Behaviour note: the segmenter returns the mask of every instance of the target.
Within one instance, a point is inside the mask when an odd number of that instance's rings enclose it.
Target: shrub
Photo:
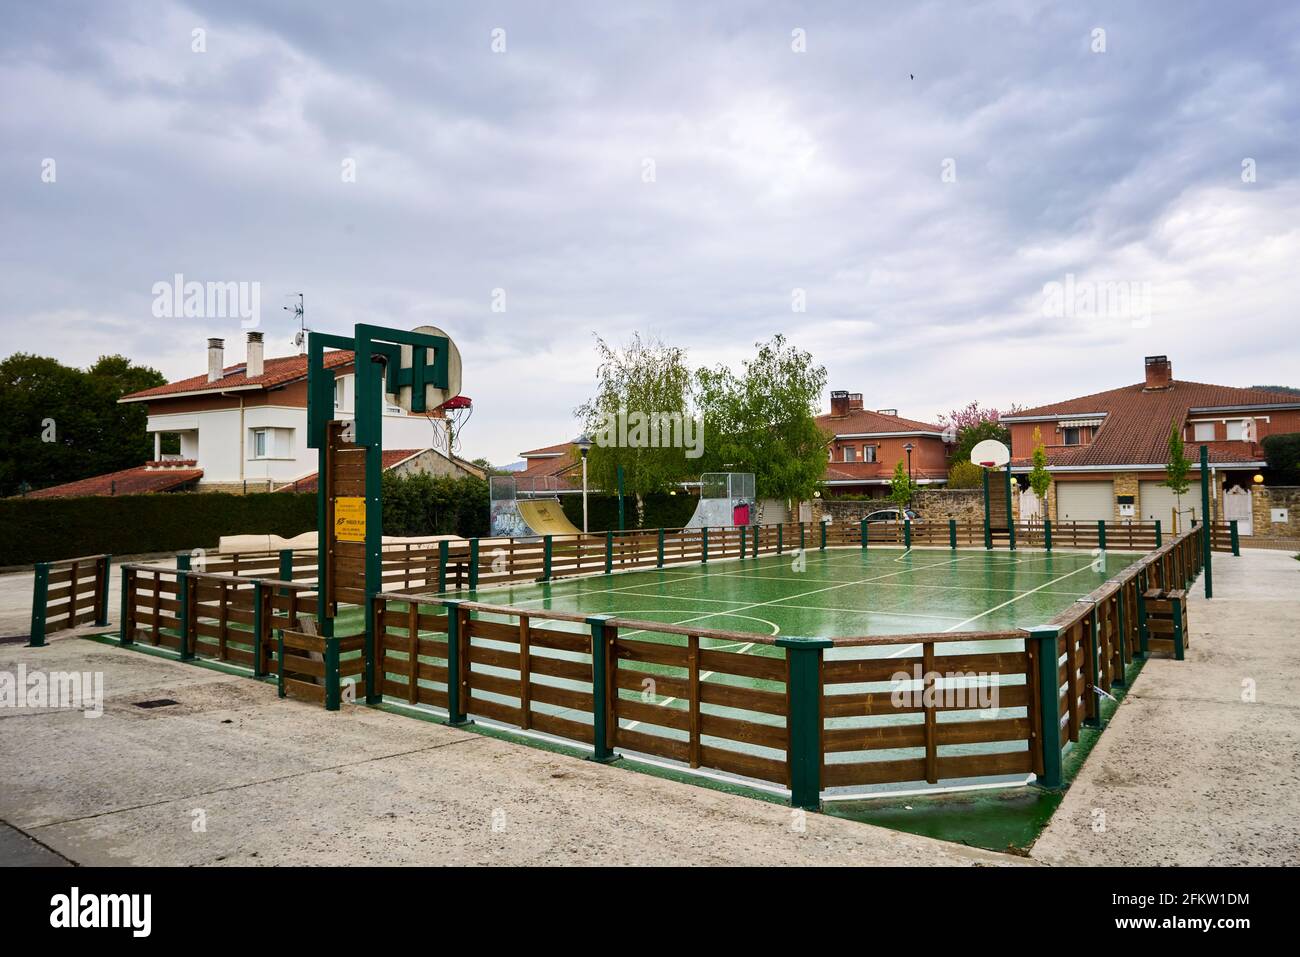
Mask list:
[[[954,462],[949,470],[947,484],[949,488],[982,488],[982,468],[967,459]]]
[[[1286,433],[1266,436],[1261,442],[1268,467],[1277,484],[1300,484],[1300,433]]]

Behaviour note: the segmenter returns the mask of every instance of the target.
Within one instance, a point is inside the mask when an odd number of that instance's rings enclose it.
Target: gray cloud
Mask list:
[[[0,141],[4,352],[27,349],[87,363],[101,351],[125,351],[175,377],[201,370],[207,335],[239,336],[235,322],[152,319],[150,286],[171,277],[260,281],[271,353],[287,352],[292,327],[279,305],[304,290],[312,327],[341,332],[357,321],[443,325],[460,341],[476,410],[466,450],[501,461],[574,432],[570,410],[587,395],[594,365],[591,332],[617,340],[638,329],[686,346],[697,364],[740,360],[753,341],[781,331],[829,366],[832,386],[865,391],[868,404],[924,419],[968,400],[1030,404],[1137,380],[1142,354],[1168,352],[1179,376],[1238,384],[1300,381],[1295,315],[1300,211],[1300,13],[1288,5],[1194,3],[1062,5],[1024,1],[870,9],[860,4],[484,4],[461,10],[391,3],[355,8],[302,3],[46,4],[7,11],[0,47]],[[1150,324],[1043,317],[1042,286],[1065,277],[1150,283],[1154,311]],[[58,161],[58,183],[40,182],[42,158]],[[491,53],[490,30],[506,29],[508,53]],[[193,28],[207,29],[207,53],[190,52]],[[808,312],[790,312],[793,288],[807,290]],[[1242,158],[1258,162],[1258,182],[1241,182]],[[1090,31],[1105,28],[1107,52],[1090,52]],[[793,29],[807,31],[807,53],[790,51]],[[489,309],[496,287],[507,290],[507,313]],[[341,182],[343,159],[356,160],[357,183]],[[941,163],[955,160],[957,182],[941,182]],[[643,159],[655,160],[656,183],[642,183]]]

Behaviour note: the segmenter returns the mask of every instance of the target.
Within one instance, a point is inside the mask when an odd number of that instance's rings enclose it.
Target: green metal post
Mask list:
[[[133,572],[124,566],[121,569],[121,580],[119,641],[122,645],[132,643],[133,637],[127,630],[127,625],[131,600],[132,580]]]
[[[774,644],[787,650],[789,677],[789,709],[788,726],[791,774],[791,804],[795,807],[814,810],[820,808],[822,750],[821,743],[822,708],[821,687],[821,665],[824,649],[834,645],[829,639],[794,637],[778,637]]]
[[[1155,522],[1155,544],[1157,548],[1162,547],[1162,525],[1161,520],[1157,519]]]
[[[553,538],[550,534],[543,537],[544,550],[543,555],[543,569],[541,581],[546,582],[550,580],[552,571],[553,547]]]
[[[608,764],[618,758],[609,745],[608,738],[608,704],[609,696],[608,673],[609,644],[606,636],[605,625],[610,616],[598,615],[585,619],[590,628],[591,643],[593,713],[593,750],[591,760]]]
[[[1210,492],[1210,482],[1208,460],[1208,446],[1200,445],[1200,454],[1201,488],[1202,494],[1202,516],[1204,520],[1204,527],[1201,532],[1202,546],[1202,558],[1204,569],[1204,594],[1207,599],[1213,598],[1212,573],[1211,524],[1209,520]]]
[[[438,543],[438,569],[437,588],[438,594],[442,594],[446,592],[447,568],[449,557],[449,544],[447,540],[443,540]]]
[[[904,524],[904,544],[906,549],[911,549],[911,539],[912,535],[910,519],[905,519]]]
[[[605,574],[611,574],[613,566],[613,530],[607,530],[605,544]]]
[[[800,551],[806,550],[806,532],[805,523],[800,522],[799,529],[799,547]]]
[[[443,600],[448,619],[447,630],[448,643],[447,660],[448,675],[447,679],[448,723],[452,725],[463,725],[469,723],[461,701],[460,628],[460,601],[453,599]]]
[[[178,619],[180,624],[179,649],[181,661],[190,660],[196,656],[188,643],[192,628],[192,623],[190,619],[191,606],[189,596],[192,585],[189,574],[191,567],[192,556],[188,551],[176,554],[177,578],[177,590],[179,609]]]
[[[701,564],[707,564],[708,560],[709,530],[707,526],[702,528],[701,543]]]
[[[50,563],[45,562],[35,564],[35,572],[31,618],[31,631],[29,647],[41,647],[45,646],[46,619],[49,583]]]
[[[1232,554],[1238,558],[1240,555],[1240,542],[1239,535],[1238,520],[1234,519],[1230,521],[1230,539]],[[1205,529],[1208,530],[1208,524]]]
[[[340,661],[339,638],[331,636],[325,638],[324,666],[325,676],[325,708],[329,711],[339,711],[341,702]]]
[[[1037,649],[1041,739],[1038,743],[1042,757],[1043,772],[1037,782],[1040,787],[1049,790],[1059,790],[1063,784],[1063,771],[1060,743],[1060,702],[1058,628],[1051,626],[1034,626],[1027,629],[1028,636],[1026,640],[1037,642]]]
[[[989,481],[989,470],[985,467],[983,471],[984,536],[986,550],[992,550],[992,532],[991,527]]]
[[[1089,640],[1091,667],[1090,686],[1085,692],[1088,696],[1088,704],[1084,711],[1092,712],[1091,716],[1085,716],[1084,725],[1091,728],[1101,728],[1100,703],[1099,697],[1094,690],[1100,686],[1101,665],[1099,659],[1099,617],[1097,611],[1097,601],[1092,601],[1093,610],[1090,617]]]
[[[1185,659],[1185,643],[1183,629],[1183,599],[1179,597],[1170,597],[1170,601],[1173,620],[1173,639],[1175,659],[1181,661]]]
[[[262,661],[263,657],[262,652],[263,646],[262,642],[263,630],[265,624],[263,608],[263,581],[255,580],[253,584],[253,636],[252,640],[253,662],[253,674],[255,678],[263,677]]]
[[[826,526],[825,520],[818,523],[820,528],[820,550],[824,551],[826,548],[827,539]]]
[[[1128,612],[1126,606],[1124,589],[1122,585],[1117,588],[1116,597],[1116,603],[1117,633],[1119,645],[1119,666],[1117,675],[1112,679],[1112,685],[1124,686],[1126,682],[1126,663],[1129,656],[1127,648],[1128,641],[1126,632]]]
[[[747,528],[744,526],[740,526],[740,549],[739,547],[740,556],[742,560],[746,558],[747,534]]]
[[[957,547],[957,523],[955,519],[950,519],[948,524],[949,526],[949,536],[950,548],[955,550]]]
[[[1004,471],[1005,479],[1006,517],[1009,539],[1009,548],[1013,551],[1017,549],[1015,523],[1013,519],[1012,502],[1012,480],[1009,462]]]
[[[286,697],[284,677],[284,660],[285,662],[283,631],[280,631],[277,635],[277,689],[278,697],[282,698]]]
[[[783,530],[783,524],[777,524],[777,535],[778,539],[777,546],[777,555],[783,554],[784,549]]]
[[[860,522],[861,550],[866,551],[868,547],[868,523],[864,517]]]
[[[107,626],[109,622],[108,613],[108,603],[111,578],[111,555],[103,555],[100,560],[103,566],[97,580],[102,584],[102,592],[98,597],[98,606],[95,624],[100,627]]]
[[[1104,520],[1098,520],[1097,525],[1098,545],[1099,551],[1105,551],[1106,547],[1106,529]]]
[[[759,532],[759,526],[755,526],[754,533],[752,537],[752,557],[757,558],[759,554],[760,537]]]
[[[1149,653],[1149,637],[1145,599],[1145,594],[1147,583],[1147,574],[1145,570],[1139,573],[1137,592],[1137,618],[1139,638],[1139,647],[1134,656],[1145,660]]]
[[[479,577],[479,541],[477,537],[470,540],[469,555],[470,566],[469,571],[469,589],[473,591],[477,590]],[[549,578],[549,563],[550,553],[548,536],[546,552],[546,574]]]
[[[665,530],[661,526],[658,530],[657,541],[657,567],[663,568],[665,559],[664,553],[665,549]]]
[[[1045,550],[1049,552],[1052,550],[1052,524],[1050,519],[1044,519],[1044,538]]]

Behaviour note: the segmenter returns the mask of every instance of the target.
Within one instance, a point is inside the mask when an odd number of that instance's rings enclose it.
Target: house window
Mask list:
[[[334,398],[334,408],[341,411],[344,407],[345,381],[341,376],[335,379]]]
[[[293,438],[294,430],[290,428],[266,427],[250,430],[249,457],[253,459],[286,459],[294,457]]]
[[[1245,440],[1246,436],[1245,422],[1240,420],[1235,421],[1229,421],[1226,425],[1226,436],[1228,441],[1241,441]]]
[[[1072,427],[1062,429],[1063,444],[1067,446],[1076,446],[1081,444],[1082,440],[1082,429]]]
[[[867,463],[875,463],[877,460],[877,447],[873,445],[867,445],[863,447],[863,461]]]
[[[853,462],[857,461],[857,451],[856,446],[847,445],[843,447],[843,462]]]
[[[1193,440],[1199,442],[1207,442],[1215,440],[1215,424],[1212,422],[1198,422],[1193,424]]]

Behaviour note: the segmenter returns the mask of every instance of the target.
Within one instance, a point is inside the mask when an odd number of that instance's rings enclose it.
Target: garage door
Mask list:
[[[1112,521],[1114,517],[1114,504],[1113,481],[1059,481],[1057,485],[1057,520],[1062,521]]]
[[[1171,489],[1157,481],[1142,481],[1139,485],[1139,513],[1142,521],[1149,522],[1160,520],[1165,530],[1170,527],[1172,509],[1176,507],[1178,501]],[[1190,526],[1190,520],[1193,516],[1199,520],[1201,512],[1201,486],[1199,481],[1189,482],[1188,491],[1182,495],[1182,512],[1180,516],[1179,527],[1186,528]]]

